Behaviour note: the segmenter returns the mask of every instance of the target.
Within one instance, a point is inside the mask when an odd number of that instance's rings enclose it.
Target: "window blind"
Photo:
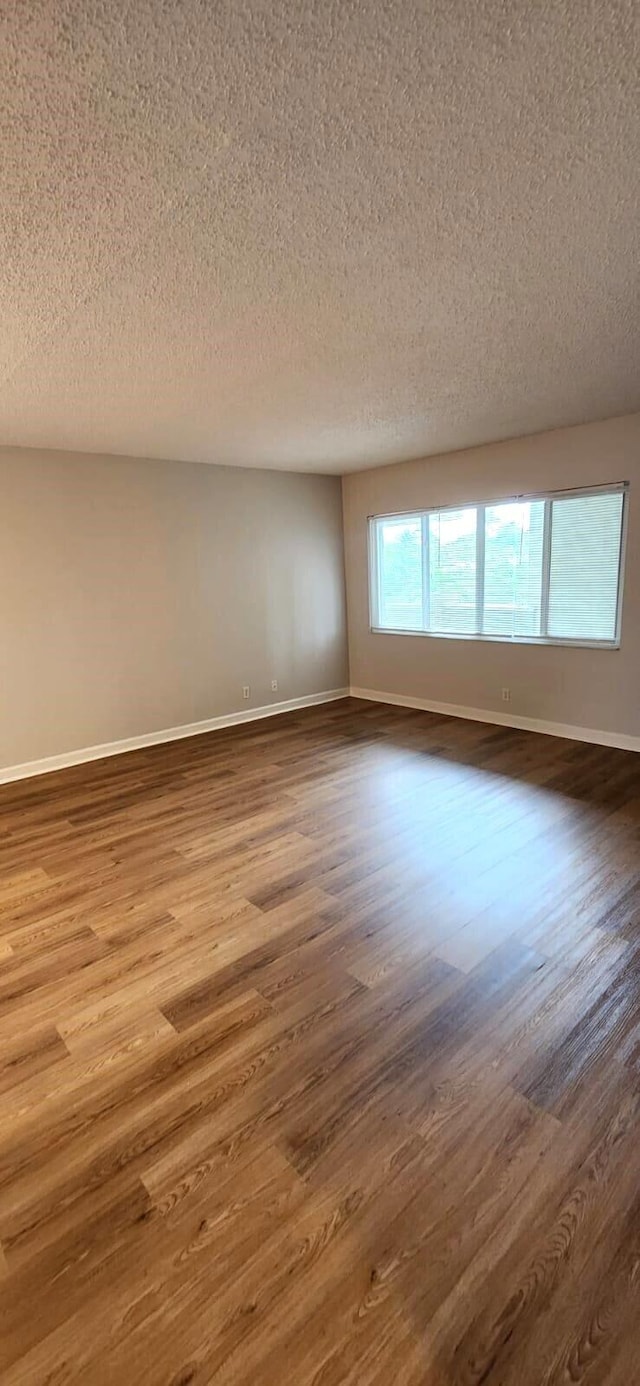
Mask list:
[[[623,500],[622,492],[562,499],[552,501],[548,625],[548,635],[557,638],[611,640],[615,639],[618,593],[618,581]]]
[[[401,630],[425,630],[422,597],[421,522],[419,518],[409,517],[405,520],[388,520],[378,528],[379,616],[382,625]]]
[[[477,627],[476,595],[477,508],[469,508],[430,513],[428,517],[428,588],[429,630],[458,633],[473,633]]]
[[[581,492],[519,498],[402,515],[373,517],[370,523],[371,626],[375,629],[530,641],[614,645],[619,644],[622,543],[626,486],[620,485]]]

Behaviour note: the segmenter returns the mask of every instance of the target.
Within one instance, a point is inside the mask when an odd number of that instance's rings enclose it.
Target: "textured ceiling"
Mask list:
[[[342,471],[640,409],[639,4],[633,0],[222,0],[0,0],[0,443],[312,470]]]

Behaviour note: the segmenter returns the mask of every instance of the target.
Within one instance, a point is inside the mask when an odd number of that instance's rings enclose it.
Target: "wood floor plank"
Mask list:
[[[640,760],[630,753],[350,699],[0,787],[0,1375],[3,1382],[223,1386],[425,1386],[632,1386],[640,1353]]]

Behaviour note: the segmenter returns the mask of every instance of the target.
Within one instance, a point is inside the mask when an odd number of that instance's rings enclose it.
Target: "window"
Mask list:
[[[626,484],[587,491],[560,493],[400,515],[373,517],[370,524],[371,626],[376,630],[534,642],[615,646],[619,644],[622,557]]]

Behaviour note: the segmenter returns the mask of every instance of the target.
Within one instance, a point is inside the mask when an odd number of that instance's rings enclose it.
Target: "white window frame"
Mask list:
[[[382,513],[368,516],[369,630],[374,634],[413,636],[425,638],[535,645],[545,645],[614,650],[620,649],[628,514],[628,480],[588,487],[523,494],[433,506],[418,510]],[[541,607],[541,629],[548,632],[549,591],[551,560],[551,527],[552,501],[606,494],[623,494],[617,590],[615,636],[610,640],[555,637],[546,633],[537,636],[493,634],[477,630],[473,632],[442,632],[381,626],[376,620],[380,607],[378,538],[380,521],[398,519],[421,522],[422,529],[423,617],[428,621],[428,582],[429,556],[428,552],[429,516],[471,508],[477,509],[476,537],[477,549],[476,572],[476,619],[482,607],[484,584],[484,525],[486,506],[544,500]]]

